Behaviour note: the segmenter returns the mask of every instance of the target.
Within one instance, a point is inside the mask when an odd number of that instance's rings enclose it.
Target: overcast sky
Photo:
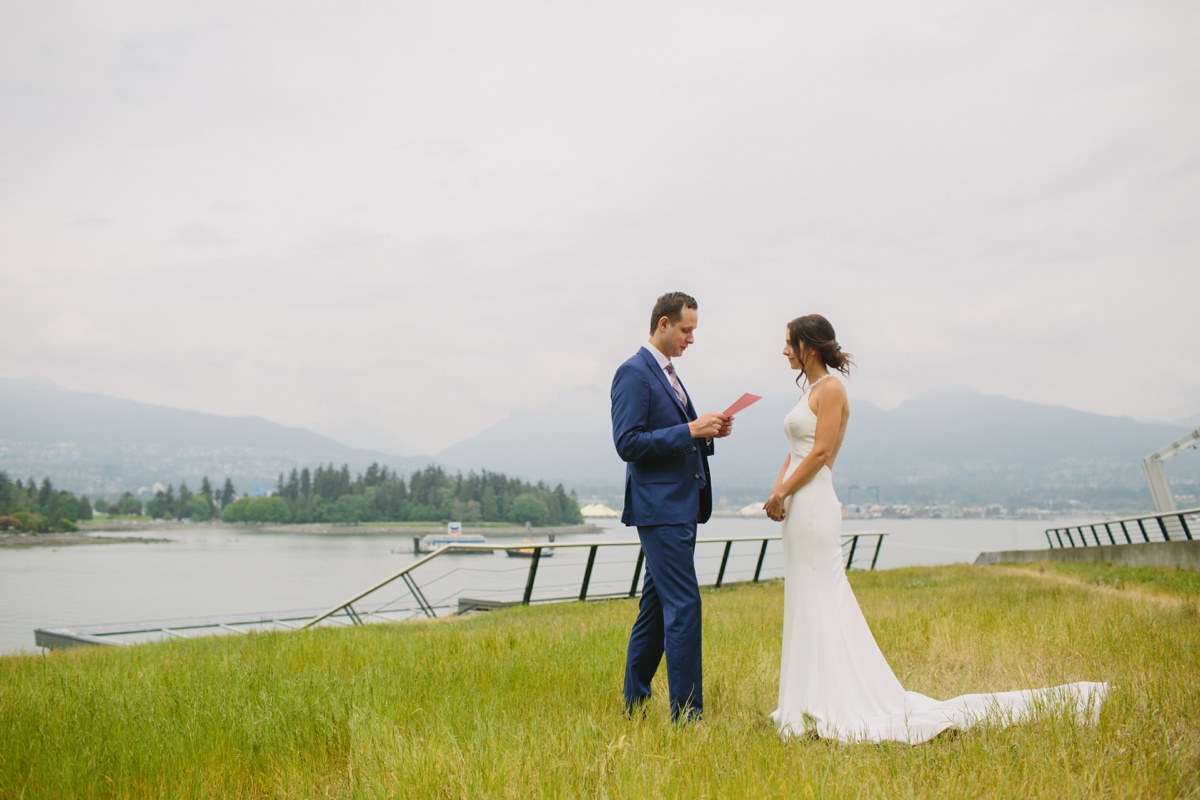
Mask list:
[[[645,339],[654,297],[679,288],[700,300],[700,329],[678,370],[702,409],[723,407],[742,391],[793,391],[781,348],[786,321],[805,312],[825,313],[858,363],[850,395],[887,408],[934,387],[953,386],[1147,421],[1174,421],[1200,412],[1200,4],[1181,1],[793,2],[76,3],[0,1],[0,377],[41,376],[71,388],[220,414],[255,415],[388,451],[434,453],[521,408],[588,385],[607,391],[614,368]]]

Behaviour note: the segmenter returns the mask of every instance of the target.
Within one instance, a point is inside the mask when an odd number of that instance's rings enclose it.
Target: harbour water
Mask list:
[[[368,533],[327,534],[265,533],[252,528],[198,525],[192,528],[137,532],[139,536],[167,540],[162,542],[0,549],[0,654],[36,650],[33,629],[264,612],[332,608],[414,561],[412,535]],[[1045,549],[1044,529],[1065,521],[953,519],[845,520],[843,532],[887,531],[877,569],[972,562],[982,550]],[[519,599],[529,567],[528,559],[507,558],[501,553],[444,557],[422,569],[418,579],[431,603],[451,608],[461,596]],[[540,564],[534,599],[577,595],[589,548],[561,549]],[[637,547],[602,548],[594,572],[590,595],[629,591]],[[724,536],[770,536],[778,533],[778,524],[762,518],[715,518],[700,530],[700,539]],[[556,541],[636,541],[636,532],[613,520],[596,521],[602,533],[559,536]],[[752,576],[758,548],[749,543],[735,547],[726,580],[743,580]],[[698,547],[697,566],[702,584],[711,584],[719,568],[723,546]],[[764,566],[763,577],[778,576],[782,562],[778,543],[771,543]],[[412,604],[406,589],[397,581],[393,593],[398,604]],[[500,544],[521,543],[512,538],[495,540]]]

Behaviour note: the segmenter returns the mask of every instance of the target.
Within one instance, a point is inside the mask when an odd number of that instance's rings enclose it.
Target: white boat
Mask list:
[[[443,534],[429,534],[420,539],[420,551],[425,552],[430,552],[452,544],[487,545],[489,544],[485,537],[479,534],[445,533]],[[466,554],[475,553],[492,553],[491,549],[473,548],[468,550],[454,551]]]

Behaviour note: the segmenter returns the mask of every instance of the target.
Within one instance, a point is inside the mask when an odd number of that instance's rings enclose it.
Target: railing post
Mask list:
[[[436,613],[411,575],[406,572],[402,578],[417,601],[422,612],[429,618],[434,618]]]
[[[875,550],[871,563],[870,571],[874,571],[881,548],[883,534],[877,534],[877,538]]]
[[[1127,543],[1132,543],[1132,540],[1128,531],[1126,527],[1125,520],[1122,520],[1120,523],[1122,531],[1126,539]]]
[[[851,569],[853,560],[855,553],[858,540],[858,534],[852,534],[851,545],[845,568],[847,570]]]
[[[1149,542],[1150,538],[1145,528],[1143,519],[1139,518],[1137,521],[1140,530],[1146,543]]]
[[[761,571],[769,541],[768,539],[764,539],[762,545],[754,574],[753,582],[759,582]]]
[[[1093,536],[1096,546],[1100,546],[1101,544],[1100,539],[1094,523],[1089,526]]]
[[[1047,539],[1049,549],[1053,549],[1054,547],[1053,541],[1050,536],[1051,531],[1052,530],[1048,529],[1044,532]]]
[[[530,604],[537,568],[540,560],[542,549],[541,547],[534,547],[522,603],[524,605]]]
[[[1156,517],[1158,524],[1163,535],[1164,541],[1171,541],[1169,535],[1163,516],[1159,515],[1161,516]]]
[[[589,555],[581,587],[579,598],[580,602],[586,600],[587,591],[589,586],[594,564],[598,549],[598,545],[592,545],[590,549]]]
[[[1190,529],[1186,521],[1186,515],[1181,513],[1177,516],[1182,526],[1187,540],[1192,542],[1193,538]]]
[[[720,588],[722,584],[723,578],[730,553],[732,545],[732,540],[725,542],[725,547],[716,582],[716,588]]]
[[[1104,525],[1107,534],[1110,540],[1110,543],[1114,545],[1116,544],[1115,538],[1114,538],[1111,530],[1110,523],[1106,522]]]
[[[631,598],[636,596],[638,584],[644,560],[644,550],[640,547],[639,550],[632,582],[629,594]]]

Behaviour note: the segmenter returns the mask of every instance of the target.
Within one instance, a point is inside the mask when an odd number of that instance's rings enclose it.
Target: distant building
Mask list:
[[[614,510],[603,503],[598,502],[585,505],[580,509],[581,514],[586,518],[615,518],[620,516],[620,512]]]

